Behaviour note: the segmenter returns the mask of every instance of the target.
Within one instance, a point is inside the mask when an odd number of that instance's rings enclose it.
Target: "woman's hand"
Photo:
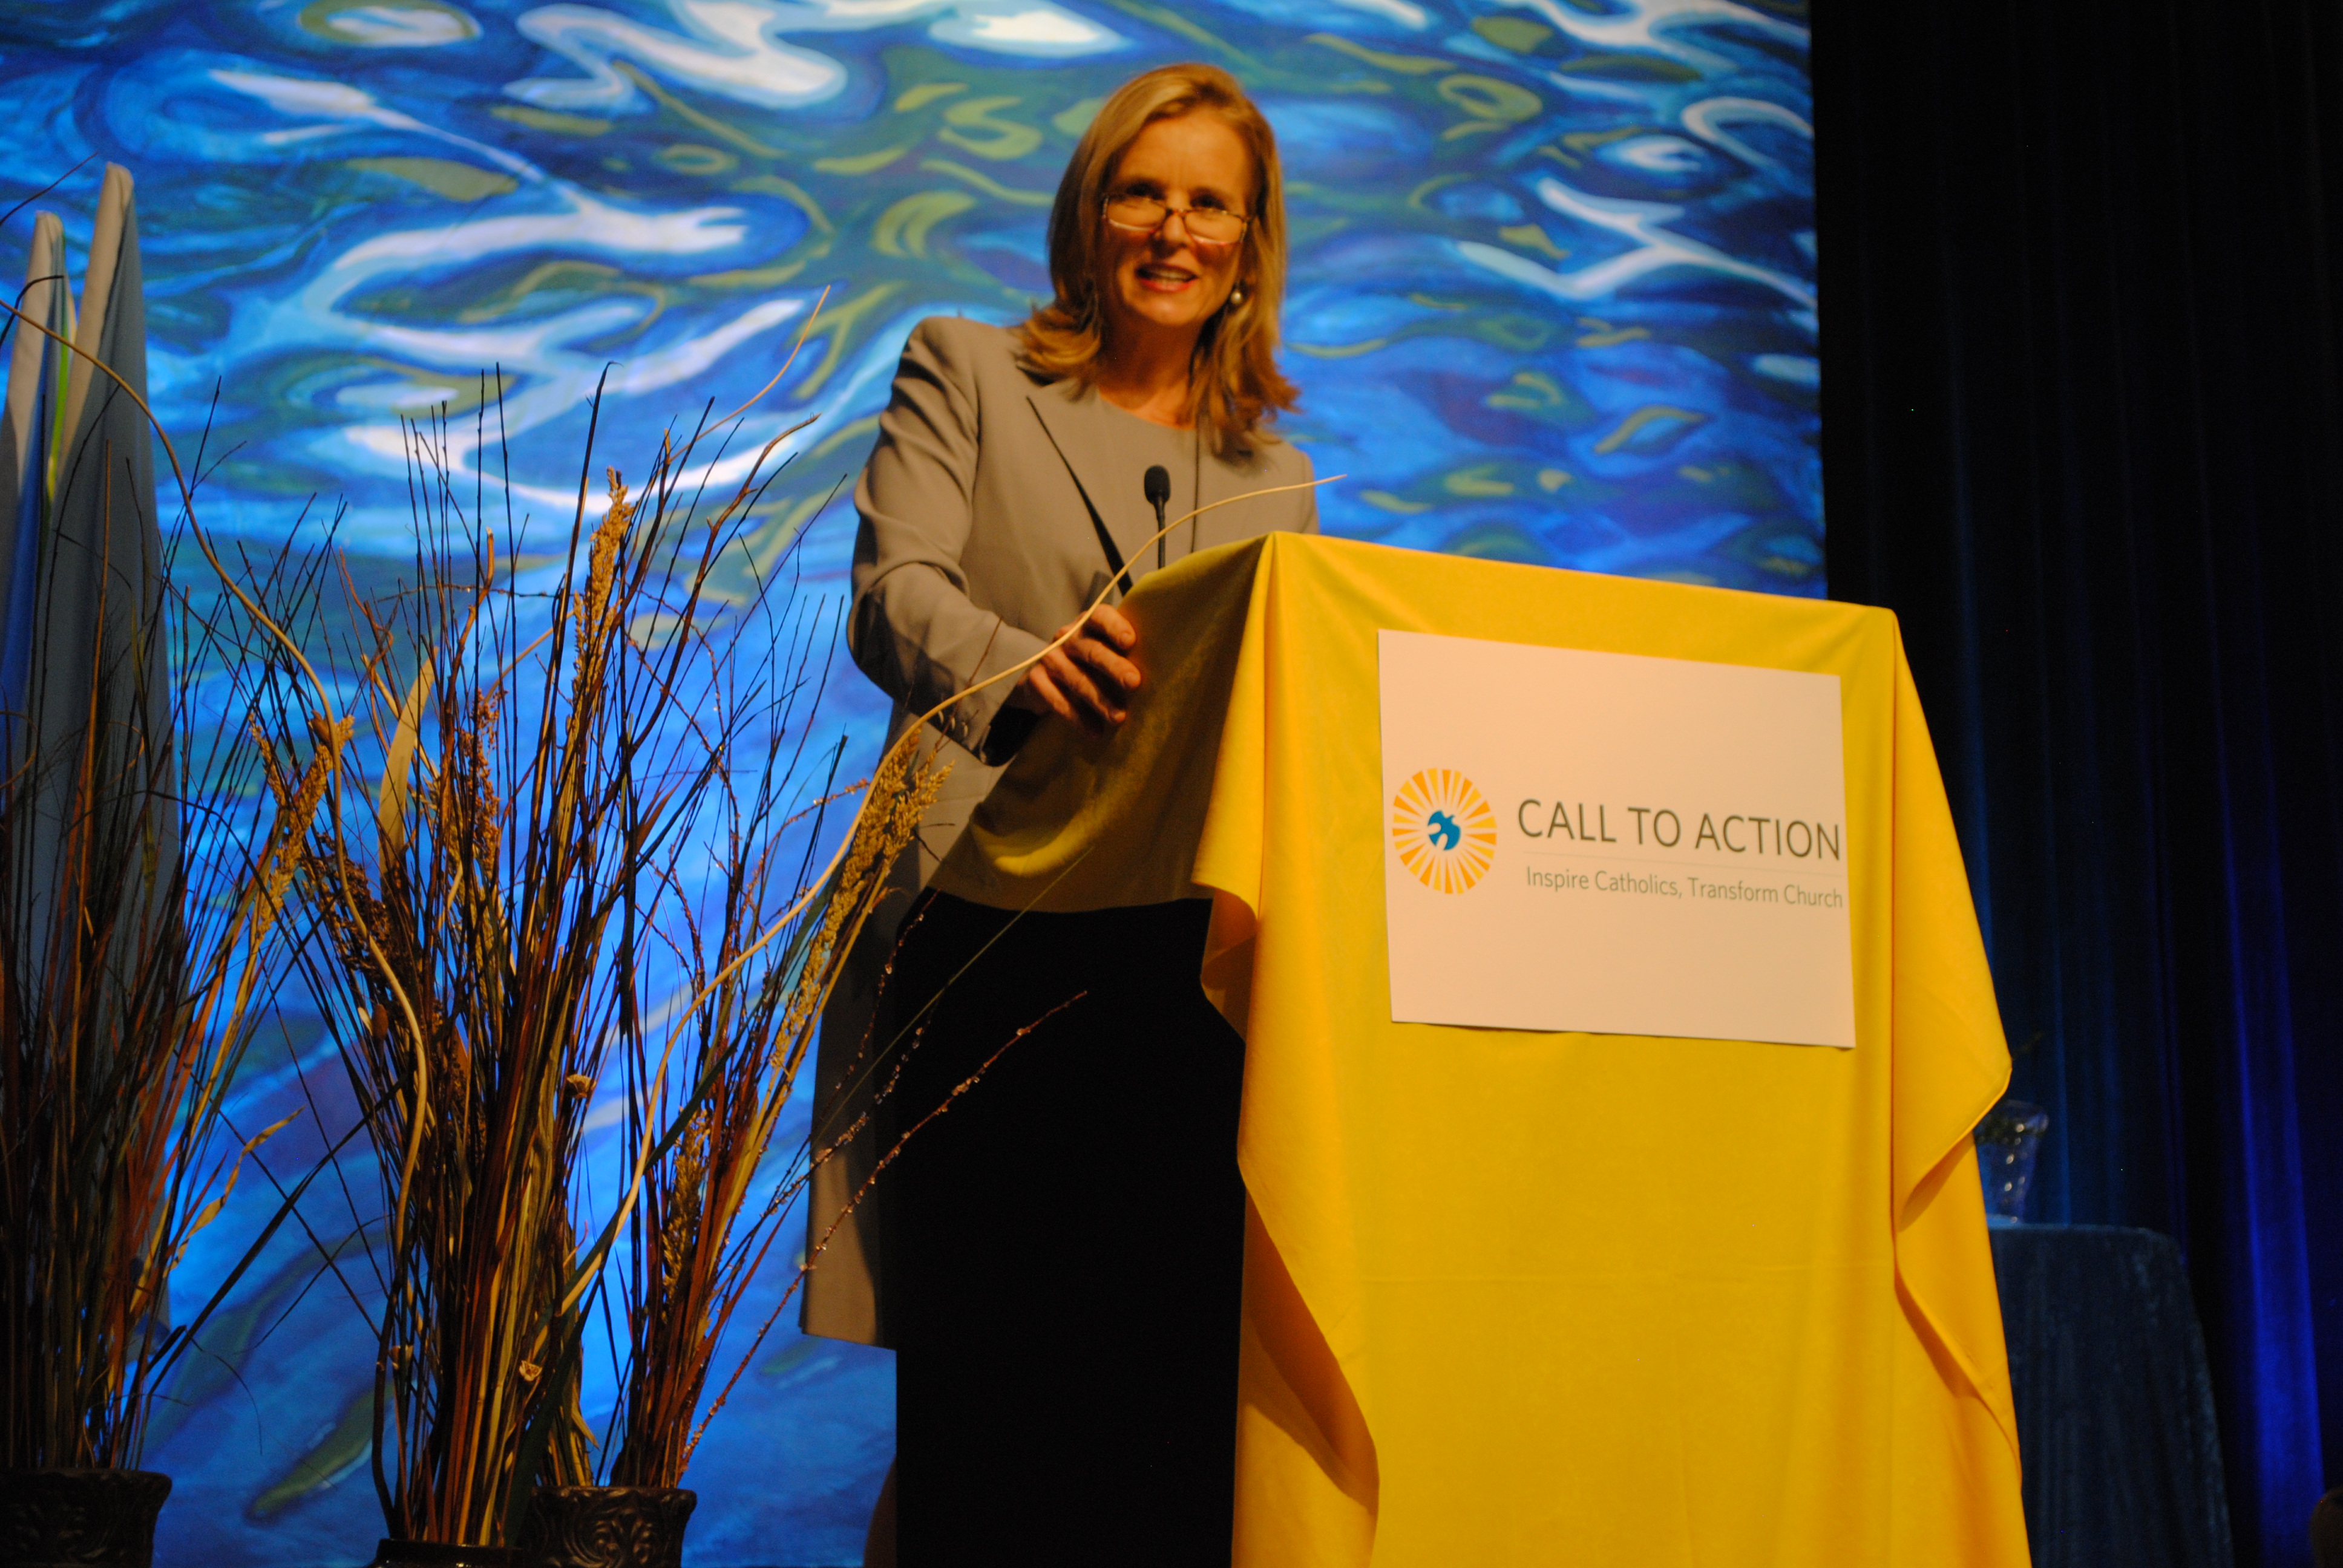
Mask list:
[[[1030,668],[1009,699],[1013,706],[1052,714],[1097,735],[1109,734],[1128,718],[1128,697],[1141,686],[1141,673],[1127,656],[1134,650],[1139,638],[1131,622],[1118,608],[1101,605],[1084,621],[1060,628],[1059,638],[1079,624],[1080,631]]]

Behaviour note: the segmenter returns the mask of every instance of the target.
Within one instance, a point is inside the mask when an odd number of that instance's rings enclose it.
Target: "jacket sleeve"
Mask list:
[[[852,571],[853,600],[848,643],[857,664],[879,687],[917,714],[1040,651],[1045,642],[972,601],[960,561],[971,526],[975,474],[982,428],[968,337],[946,319],[930,319],[914,329],[902,356],[875,447],[854,493],[860,518]],[[1028,713],[1002,709],[1017,682],[1007,678],[958,704],[933,721],[944,734],[989,763],[1005,760],[1031,728]]]

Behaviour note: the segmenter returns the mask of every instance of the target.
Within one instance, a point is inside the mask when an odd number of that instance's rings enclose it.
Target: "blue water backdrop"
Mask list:
[[[760,560],[795,546],[806,595],[843,593],[853,518],[832,490],[859,467],[911,324],[939,312],[1012,323],[1047,289],[1042,226],[1063,162],[1102,95],[1139,68],[1189,57],[1227,65],[1257,95],[1281,137],[1294,239],[1284,358],[1303,401],[1283,427],[1337,483],[1321,499],[1330,532],[1413,548],[1807,596],[1823,592],[1811,120],[1805,5],[1765,0],[649,0],[536,5],[503,0],[9,0],[0,13],[0,206],[96,155],[39,206],[63,214],[79,266],[103,161],[136,176],[156,413],[188,457],[208,422],[200,514],[214,533],[261,542],[315,537],[341,503],[343,544],[395,561],[415,544],[401,419],[445,409],[452,463],[510,486],[516,511],[566,523],[577,496],[589,397],[608,377],[595,460],[640,471],[665,426],[744,402],[775,374],[819,293],[831,291],[807,347],[709,476],[735,479],[763,439],[813,414],[753,518]],[[362,1563],[380,1526],[366,1463],[373,1343],[359,1312],[289,1233],[170,1394],[148,1460],[177,1479],[157,1551],[163,1563]],[[796,1336],[785,1318],[761,1346],[693,1465],[695,1564],[851,1563],[891,1445],[891,1368],[886,1353]],[[338,1081],[313,1023],[290,1014],[239,1091],[256,1125]],[[268,1201],[256,1181],[196,1250],[176,1294],[199,1299]],[[884,705],[850,670],[832,683],[822,722],[867,759]],[[25,255],[31,208],[5,225],[0,267]],[[300,1125],[272,1147],[288,1170],[317,1146]]]

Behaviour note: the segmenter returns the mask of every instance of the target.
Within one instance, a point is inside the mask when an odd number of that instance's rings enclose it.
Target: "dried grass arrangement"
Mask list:
[[[519,561],[509,511],[491,527],[485,484],[459,495],[446,424],[413,427],[409,447],[418,524],[416,580],[394,595],[350,603],[351,637],[328,680],[280,651],[266,659],[277,718],[266,734],[276,798],[307,815],[300,769],[329,762],[287,895],[321,934],[303,962],[360,1107],[379,1199],[375,1280],[344,1280],[356,1300],[378,1303],[374,1480],[392,1538],[489,1547],[517,1540],[534,1484],[681,1473],[713,1349],[770,1244],[794,1184],[757,1181],[840,958],[917,821],[916,811],[860,815],[834,859],[814,867],[832,780],[813,781],[804,735],[836,634],[836,615],[769,601],[725,604],[712,588],[770,473],[769,443],[734,489],[711,503],[703,477],[724,457],[724,420],[661,442],[639,490],[610,469],[601,518],[589,522],[583,475],[566,547],[550,564]],[[578,1402],[585,1329],[613,1254],[624,1257],[625,1397],[598,1466]],[[585,1121],[614,1059],[624,1077],[620,1170],[598,1205],[580,1163]],[[789,631],[739,663],[738,628],[779,624]],[[890,789],[932,791],[898,759]],[[357,693],[347,716],[331,704],[343,684]]]
[[[91,442],[43,502],[62,524],[30,600],[38,607],[0,737],[0,1470],[135,1468],[151,1406],[210,1315],[282,1221],[282,1211],[197,1310],[174,1323],[169,1281],[194,1238],[219,1215],[247,1154],[277,1128],[224,1145],[222,1107],[248,1044],[272,1011],[282,970],[278,901],[298,817],[269,806],[239,715],[256,694],[236,657],[259,633],[236,600],[200,600],[169,588],[152,519],[118,505],[75,505],[75,486],[136,494],[111,437]],[[290,591],[282,558],[255,568],[267,592]],[[112,369],[90,357],[85,374],[111,378]],[[136,537],[81,538],[88,527]]]
[[[671,1125],[645,1172],[640,1202],[633,1207],[618,1292],[625,1332],[618,1398],[598,1473],[608,1485],[678,1487],[699,1440],[796,1286],[794,1280],[749,1342],[715,1399],[705,1397],[709,1372],[731,1322],[824,1151],[800,1145],[775,1171],[765,1167],[779,1118],[809,1060],[820,1018],[846,954],[883,893],[890,866],[910,845],[944,772],[899,747],[883,759],[835,860],[818,872],[809,856],[785,879],[771,859],[789,775],[770,752],[751,792],[721,804],[728,845],[722,898],[707,930],[689,920],[662,931],[687,979],[689,1062],[671,1065],[669,1042],[646,1030],[629,1031],[623,1050],[630,1145],[647,1145],[660,1124]]]

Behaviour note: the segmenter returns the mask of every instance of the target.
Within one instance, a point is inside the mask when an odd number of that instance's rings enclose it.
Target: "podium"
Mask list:
[[[2004,1090],[2009,1064],[1956,839],[1893,616],[1875,608],[1586,575],[1281,533],[1202,553],[1144,580],[1124,607],[1140,628],[1145,684],[1123,729],[1105,739],[1045,725],[1011,766],[935,879],[940,890],[998,908],[1079,910],[1210,894],[1214,905],[1201,984],[1248,1042],[1238,1157],[1250,1201],[1240,1379],[1235,1563],[1243,1566],[1843,1563],[2018,1567],[2026,1563],[2016,1425],[1970,1128]],[[1832,675],[1840,682],[1854,1048],[1393,1023],[1384,914],[1388,803],[1379,747],[1378,635],[1385,630]],[[1520,692],[1523,722],[1537,721],[1538,693]]]

